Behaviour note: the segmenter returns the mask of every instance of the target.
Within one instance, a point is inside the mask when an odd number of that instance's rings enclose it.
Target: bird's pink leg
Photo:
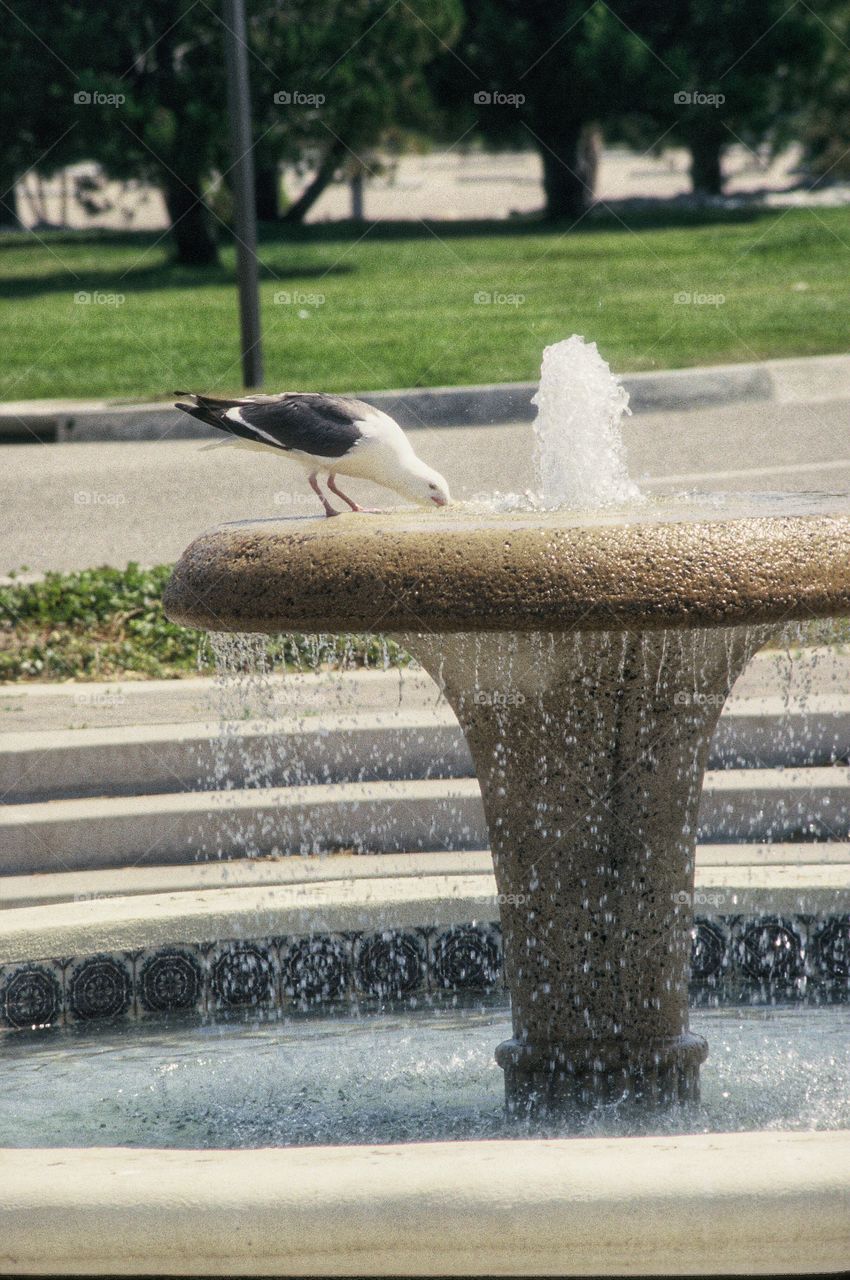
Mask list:
[[[317,473],[314,472],[309,475],[309,482],[311,487],[321,501],[326,516],[331,517],[339,514],[329,503],[319,487],[317,480]]]
[[[364,511],[356,502],[352,500],[338,488],[335,482],[335,473],[330,473],[327,482],[329,489],[348,504],[352,511],[359,512]]]

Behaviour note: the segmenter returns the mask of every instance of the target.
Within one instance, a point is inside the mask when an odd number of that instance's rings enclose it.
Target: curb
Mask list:
[[[834,355],[629,374],[622,377],[634,414],[684,411],[744,403],[803,403],[850,398],[850,355]],[[48,400],[0,403],[0,442],[83,442],[218,438],[219,433],[195,422],[168,403],[117,404],[110,401],[72,401]],[[530,401],[537,388],[537,382],[512,383],[379,391],[360,393],[368,402],[394,416],[403,428],[480,425],[532,421],[536,413]]]

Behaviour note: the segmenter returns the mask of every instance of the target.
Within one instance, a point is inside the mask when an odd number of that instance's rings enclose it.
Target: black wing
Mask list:
[[[205,422],[238,437],[287,451],[295,450],[323,457],[341,458],[359,442],[363,434],[355,421],[375,412],[367,405],[357,400],[314,393],[302,393],[237,400],[225,400],[193,395],[194,405],[179,403],[178,407]],[[238,409],[242,422],[226,416],[230,409]]]

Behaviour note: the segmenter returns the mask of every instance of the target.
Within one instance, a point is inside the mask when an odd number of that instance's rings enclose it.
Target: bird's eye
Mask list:
[[[433,492],[437,492],[437,488],[436,484],[430,483],[429,485],[429,489]]]

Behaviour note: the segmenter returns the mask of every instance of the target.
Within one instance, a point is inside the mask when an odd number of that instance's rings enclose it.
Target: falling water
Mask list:
[[[641,500],[642,494],[628,476],[621,433],[622,415],[629,413],[627,391],[611,372],[594,343],[587,344],[582,337],[576,335],[544,349],[539,390],[531,400],[539,410],[534,425],[537,496],[544,507],[597,507]]]

